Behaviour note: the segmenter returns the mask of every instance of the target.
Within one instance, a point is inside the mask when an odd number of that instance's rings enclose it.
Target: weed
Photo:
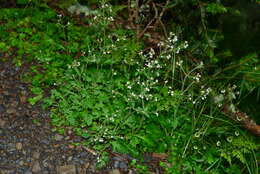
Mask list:
[[[257,170],[256,159],[252,158],[255,154],[257,147],[253,139],[241,131],[237,125],[227,119],[220,111],[224,98],[228,98],[231,102],[239,97],[238,88],[219,86],[205,74],[207,67],[202,61],[195,63],[188,61],[185,52],[193,47],[187,41],[180,39],[180,35],[172,32],[166,40],[159,43],[159,53],[152,49],[144,51],[144,46],[142,42],[137,42],[134,31],[111,27],[116,13],[110,4],[102,4],[96,16],[85,19],[89,26],[85,28],[79,26],[69,17],[59,14],[45,6],[38,8],[32,7],[24,9],[4,9],[0,11],[1,33],[0,52],[6,52],[16,49],[14,62],[20,65],[27,61],[36,61],[38,66],[31,66],[31,72],[27,77],[32,85],[31,91],[35,95],[28,100],[32,105],[42,100],[45,107],[51,109],[51,119],[56,131],[64,134],[66,127],[71,127],[76,134],[84,138],[83,144],[93,148],[102,154],[106,148],[111,147],[117,152],[130,154],[136,158],[141,158],[143,153],[168,153],[170,166],[162,163],[167,173],[235,173],[241,169],[241,165],[246,165],[249,171]],[[148,173],[147,167],[137,164],[133,160],[132,165],[137,168],[140,173]],[[104,166],[108,155],[101,155],[98,161],[100,166]],[[43,92],[46,88],[50,89],[50,98],[43,98]],[[208,10],[214,13],[213,6],[208,6]],[[255,163],[248,164],[247,159]]]

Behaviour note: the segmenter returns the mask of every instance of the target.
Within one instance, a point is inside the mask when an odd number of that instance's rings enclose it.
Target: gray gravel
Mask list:
[[[49,112],[42,110],[39,105],[33,106],[27,103],[27,99],[31,96],[28,85],[21,82],[20,77],[22,73],[27,68],[23,67],[17,68],[9,62],[2,62],[0,61],[0,174],[75,174],[95,173],[95,167],[96,156],[95,156],[87,151],[82,147],[74,147],[70,145],[71,142],[80,141],[80,137],[70,136],[65,137],[51,131],[51,126],[49,116],[48,118]]]

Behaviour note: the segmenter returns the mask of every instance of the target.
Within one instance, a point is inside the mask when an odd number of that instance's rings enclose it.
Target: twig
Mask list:
[[[230,117],[232,119],[238,122],[239,123],[246,129],[252,133],[257,136],[260,136],[260,125],[257,125],[255,121],[250,118],[246,113],[242,112],[236,108],[234,108],[234,106],[229,104],[225,104],[223,107],[223,113],[224,113]]]
[[[135,7],[136,5],[135,10],[135,19],[136,29],[136,33],[137,41],[139,41],[140,37],[139,39],[140,27],[139,21],[140,23],[139,18],[139,0],[136,0],[136,2]]]
[[[143,32],[138,33],[137,36],[137,40],[139,40],[144,34],[151,25],[156,19],[158,15],[158,12],[154,3],[153,2],[153,7],[155,11],[155,16],[154,17],[146,26],[142,31]]]

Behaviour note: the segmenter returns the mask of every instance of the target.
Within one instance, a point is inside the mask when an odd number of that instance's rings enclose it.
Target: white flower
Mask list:
[[[224,99],[224,95],[220,94],[220,95],[214,97],[215,104],[216,103],[221,103]]]
[[[232,142],[232,137],[228,137],[227,140],[228,142]]]
[[[238,136],[239,136],[239,132],[235,131],[235,135]]]
[[[188,46],[188,42],[186,40],[184,43],[184,46],[183,46],[185,50]]]
[[[194,136],[198,138],[200,137],[200,132],[196,132]]]

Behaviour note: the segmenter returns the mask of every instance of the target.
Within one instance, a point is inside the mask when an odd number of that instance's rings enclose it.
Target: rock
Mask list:
[[[9,146],[8,147],[7,151],[9,152],[16,151],[16,147],[15,144],[11,143],[7,145]]]
[[[33,163],[32,172],[37,173],[41,171],[40,163],[37,161],[36,161]]]
[[[22,95],[24,96],[20,96],[20,102],[23,104],[25,104],[27,100],[26,96]]]
[[[54,137],[55,140],[57,141],[61,141],[63,138],[63,136],[58,134],[57,133]]]
[[[136,173],[132,170],[130,170],[129,169],[128,174],[134,174]]]
[[[68,156],[68,161],[71,161],[73,157],[71,155],[69,158]]]
[[[6,110],[4,105],[2,104],[0,104],[0,113],[4,113]]]
[[[65,166],[61,166],[57,168],[57,174],[76,174],[76,169],[75,165],[67,165]]]
[[[0,128],[3,128],[6,122],[5,120],[0,119]],[[1,114],[1,110],[0,112]]]
[[[114,164],[114,168],[119,168],[120,162],[119,161],[115,161]]]
[[[41,154],[37,151],[34,151],[32,155],[34,159],[39,159],[40,155]]]
[[[118,169],[115,169],[110,171],[109,170],[109,174],[121,174],[121,173]]]
[[[85,163],[84,165],[84,169],[85,167],[86,169],[90,167],[90,163]]]
[[[83,152],[80,152],[79,156],[82,158],[87,158],[89,155],[90,154],[85,151],[81,151]]]
[[[20,166],[23,166],[24,164],[23,160],[22,162],[21,160],[19,163]]]
[[[16,113],[16,109],[13,108],[9,108],[5,111],[9,114],[13,114]]]
[[[21,150],[22,148],[22,143],[18,142],[20,143],[16,143],[16,148],[17,150]]]
[[[32,172],[28,170],[27,171],[26,170],[24,174],[32,174]]]
[[[120,169],[127,170],[127,164],[124,162],[120,162],[119,167]]]

